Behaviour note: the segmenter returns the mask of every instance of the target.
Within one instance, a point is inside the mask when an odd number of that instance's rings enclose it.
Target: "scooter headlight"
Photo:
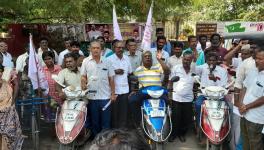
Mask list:
[[[227,90],[222,87],[218,86],[208,86],[210,87],[206,87],[203,91],[203,92],[205,95],[214,99],[219,99],[223,97],[224,97],[225,94]]]
[[[148,95],[152,97],[153,98],[159,98],[163,95],[164,91],[163,89],[159,90],[151,91],[153,90],[147,90]]]

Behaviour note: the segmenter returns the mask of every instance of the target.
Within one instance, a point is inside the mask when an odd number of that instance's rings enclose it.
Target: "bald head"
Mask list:
[[[142,62],[145,67],[150,68],[152,65],[152,53],[149,51],[144,51],[142,54]]]

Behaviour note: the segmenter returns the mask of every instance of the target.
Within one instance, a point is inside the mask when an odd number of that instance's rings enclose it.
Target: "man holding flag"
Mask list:
[[[28,76],[32,83],[34,91],[36,89],[41,89],[43,91],[44,95],[47,95],[49,91],[48,83],[45,77],[45,75],[39,60],[34,47],[33,42],[32,36],[30,33],[30,39],[29,37],[30,43],[29,59]],[[37,93],[40,94],[42,93]]]

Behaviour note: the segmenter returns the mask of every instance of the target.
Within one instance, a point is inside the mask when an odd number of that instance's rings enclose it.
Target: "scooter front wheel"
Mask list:
[[[39,146],[40,142],[39,144],[40,140],[39,142],[39,129],[37,119],[35,115],[33,115],[32,118],[31,124],[32,136],[32,140],[34,148],[34,150],[39,150],[40,147]]]
[[[207,138],[206,150],[223,150],[223,145],[222,144],[218,145],[217,145],[210,143],[210,142]]]
[[[151,150],[164,150],[164,143],[156,142],[150,139],[149,138],[148,142],[150,146]]]
[[[211,150],[222,150],[222,145],[213,145],[212,143],[211,148]]]
[[[164,150],[164,144],[162,143],[155,142],[155,150]]]
[[[77,150],[75,141],[69,144],[64,144],[60,143],[59,150]]]

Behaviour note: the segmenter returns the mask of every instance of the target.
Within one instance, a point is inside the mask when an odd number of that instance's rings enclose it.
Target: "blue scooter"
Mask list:
[[[164,148],[164,143],[168,138],[170,135],[172,130],[171,115],[171,111],[170,107],[166,105],[165,100],[160,97],[164,94],[168,94],[168,90],[160,86],[149,86],[147,87],[141,88],[139,92],[140,92],[146,95],[150,96],[150,98],[144,100],[142,106],[141,105],[142,123],[142,127],[146,135],[148,136],[149,140],[149,145],[150,143],[152,149],[159,150],[163,150]]]

